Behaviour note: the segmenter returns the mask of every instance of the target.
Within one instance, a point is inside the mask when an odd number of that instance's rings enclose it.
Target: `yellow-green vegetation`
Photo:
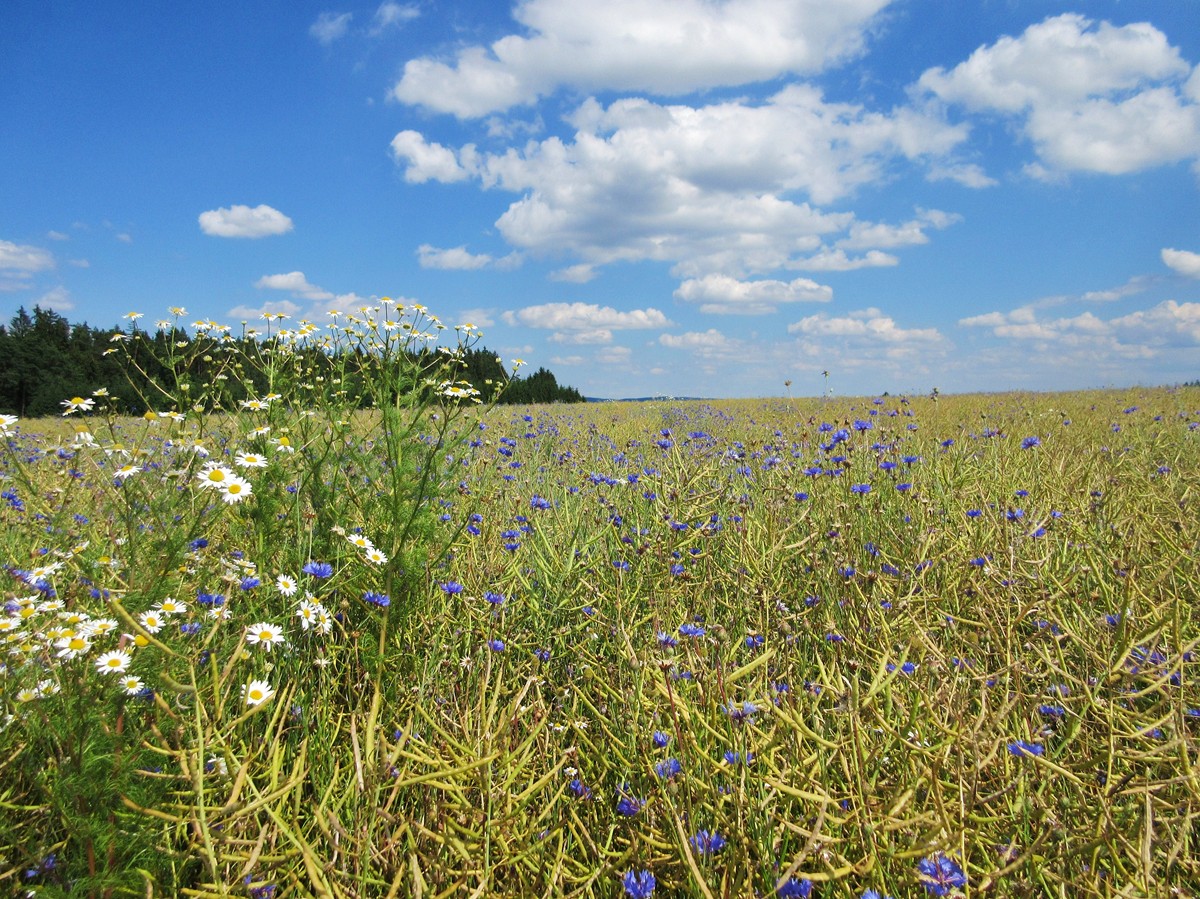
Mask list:
[[[455,394],[453,346],[433,373],[389,339],[433,333],[425,310],[402,310],[410,328],[387,328],[367,311],[340,331],[355,382],[377,385],[377,411],[354,414],[338,407],[336,389],[305,388],[288,348],[315,335],[285,330],[262,345],[274,389],[249,404],[180,396],[176,412],[125,421],[105,415],[104,397],[71,398],[59,422],[2,420],[7,445],[0,545],[6,566],[0,750],[0,889],[50,896],[668,896],[1179,895],[1200,881],[1198,598],[1200,390],[482,408]]]

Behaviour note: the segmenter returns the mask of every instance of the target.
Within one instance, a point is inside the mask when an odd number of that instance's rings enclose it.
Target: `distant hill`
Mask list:
[[[675,396],[658,395],[658,396],[615,398],[584,397],[585,402],[592,403],[626,402],[677,401],[711,401],[712,398],[705,397]]]

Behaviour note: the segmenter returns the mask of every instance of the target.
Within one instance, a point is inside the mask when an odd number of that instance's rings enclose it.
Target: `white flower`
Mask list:
[[[225,503],[230,504],[234,504],[243,500],[252,494],[252,487],[250,483],[244,479],[235,475],[229,478],[221,487],[222,498]]]
[[[243,696],[247,705],[252,706],[256,706],[261,704],[269,699],[274,695],[274,691],[268,682],[261,680],[253,680],[248,684],[243,686],[242,691]]]
[[[283,595],[289,597],[295,594],[298,589],[298,583],[294,577],[286,574],[279,574],[276,579],[276,587]]]
[[[119,682],[124,692],[128,695],[134,695],[140,692],[144,687],[143,681],[139,677],[131,675],[127,675],[119,680]]]
[[[267,459],[263,456],[255,453],[239,452],[235,458],[235,464],[240,467],[247,468],[263,468],[267,466]]]
[[[364,552],[364,558],[369,562],[376,565],[381,565],[388,562],[388,556],[379,549],[373,547]]]
[[[95,661],[95,665],[100,674],[124,673],[131,661],[131,656],[129,652],[121,650],[115,650],[100,655]]]
[[[264,622],[252,625],[247,628],[246,639],[248,643],[261,645],[269,653],[276,644],[286,643],[281,626]]]
[[[196,476],[203,488],[220,488],[232,478],[236,476],[230,468],[217,464],[206,464]]]

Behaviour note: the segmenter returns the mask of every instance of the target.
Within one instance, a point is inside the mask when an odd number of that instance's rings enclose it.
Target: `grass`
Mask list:
[[[38,895],[290,896],[619,895],[694,896],[1183,895],[1200,880],[1198,856],[1197,491],[1200,486],[1200,390],[614,405],[477,410],[449,404],[356,416],[282,396],[265,410],[147,421],[104,417],[11,423],[1,547],[10,571],[0,747],[0,879]],[[189,447],[200,431],[211,453],[253,485],[249,497],[224,503],[196,479],[204,463]],[[121,647],[131,654],[125,672],[98,672],[100,654]],[[328,633],[297,615],[306,594],[328,614]],[[253,643],[257,623],[279,625],[284,643]],[[59,644],[85,634],[90,647],[74,659]],[[355,534],[384,551],[387,563],[369,562]],[[262,455],[265,468],[236,467],[238,451]],[[254,705],[243,691],[258,680],[273,695]],[[293,596],[277,588],[279,574],[297,583]],[[143,470],[114,480],[119,463]],[[82,421],[96,444],[75,438]]]

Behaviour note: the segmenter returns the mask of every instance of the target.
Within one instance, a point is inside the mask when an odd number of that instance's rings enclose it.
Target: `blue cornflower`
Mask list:
[[[239,586],[241,590],[246,591],[252,590],[260,586],[262,582],[260,578],[252,576],[248,576],[241,579]]]
[[[217,608],[224,606],[225,602],[225,597],[220,594],[199,593],[197,596],[197,602],[202,605]]]
[[[668,780],[682,773],[682,767],[679,761],[674,758],[670,758],[656,764],[654,768],[656,775],[661,779]]]
[[[661,648],[672,648],[676,646],[678,642],[675,637],[664,631],[657,631],[656,638],[658,643]]]
[[[1021,445],[1022,449],[1031,449],[1041,445],[1041,439],[1037,436],[1031,436],[1024,438]]]
[[[189,548],[196,551],[206,548],[209,544],[209,542],[206,538],[197,538],[189,543]]]
[[[498,606],[502,604],[506,601],[506,597],[502,594],[490,591],[486,591],[484,597],[486,602],[495,606]]]
[[[660,730],[655,730],[652,735],[652,742],[656,748],[664,748],[670,743],[670,735]]]
[[[544,663],[549,662],[551,655],[551,651],[547,648],[538,648],[533,651],[533,653],[538,660]]]
[[[463,585],[453,581],[443,583],[439,585],[442,591],[448,595],[455,595],[461,593],[464,589]]]
[[[534,495],[531,500],[530,504],[533,509],[542,510],[547,510],[551,508],[551,501],[537,495]]]
[[[384,608],[390,607],[390,599],[387,595],[373,591],[367,591],[362,595],[363,600],[369,604]]]
[[[640,813],[645,804],[646,800],[637,798],[623,791],[626,788],[621,788],[618,792],[618,801],[616,807],[617,812],[622,815],[628,817],[633,817]]]
[[[778,896],[788,899],[807,899],[811,894],[813,885],[811,881],[805,878],[799,878],[792,876],[777,887],[776,892]]]
[[[893,899],[890,896],[884,897],[877,891],[873,889],[867,889],[862,894],[861,899]]]
[[[1013,755],[1018,757],[1033,756],[1040,756],[1044,754],[1045,749],[1043,745],[1032,743],[1025,741],[1015,741],[1008,744],[1008,751]]]
[[[632,899],[648,899],[654,892],[656,885],[655,875],[646,870],[639,872],[631,870],[624,874],[622,880],[625,892]]]
[[[487,642],[488,647],[494,652],[501,652],[505,651],[505,644],[502,640],[496,639],[492,639]]]
[[[868,484],[856,484],[851,486],[850,491],[855,494],[864,495],[870,493],[872,487]]]
[[[760,710],[751,701],[744,701],[740,706],[735,703],[722,707],[725,712],[729,715],[730,719],[736,723],[750,721]]]
[[[717,831],[700,830],[688,841],[699,855],[708,855],[718,852],[726,846],[727,842]]]
[[[584,784],[579,778],[574,778],[567,786],[577,798],[586,799],[590,799],[592,795],[591,789]]]
[[[332,565],[328,563],[314,561],[310,560],[301,569],[302,572],[316,578],[322,579],[331,577],[333,573]]]
[[[953,889],[964,886],[967,882],[967,878],[960,865],[942,852],[937,855],[920,860],[917,866],[922,884],[930,895],[945,896]]]
[[[704,636],[706,632],[703,626],[690,623],[685,623],[679,626],[679,632],[682,636],[689,637],[700,637]]]

